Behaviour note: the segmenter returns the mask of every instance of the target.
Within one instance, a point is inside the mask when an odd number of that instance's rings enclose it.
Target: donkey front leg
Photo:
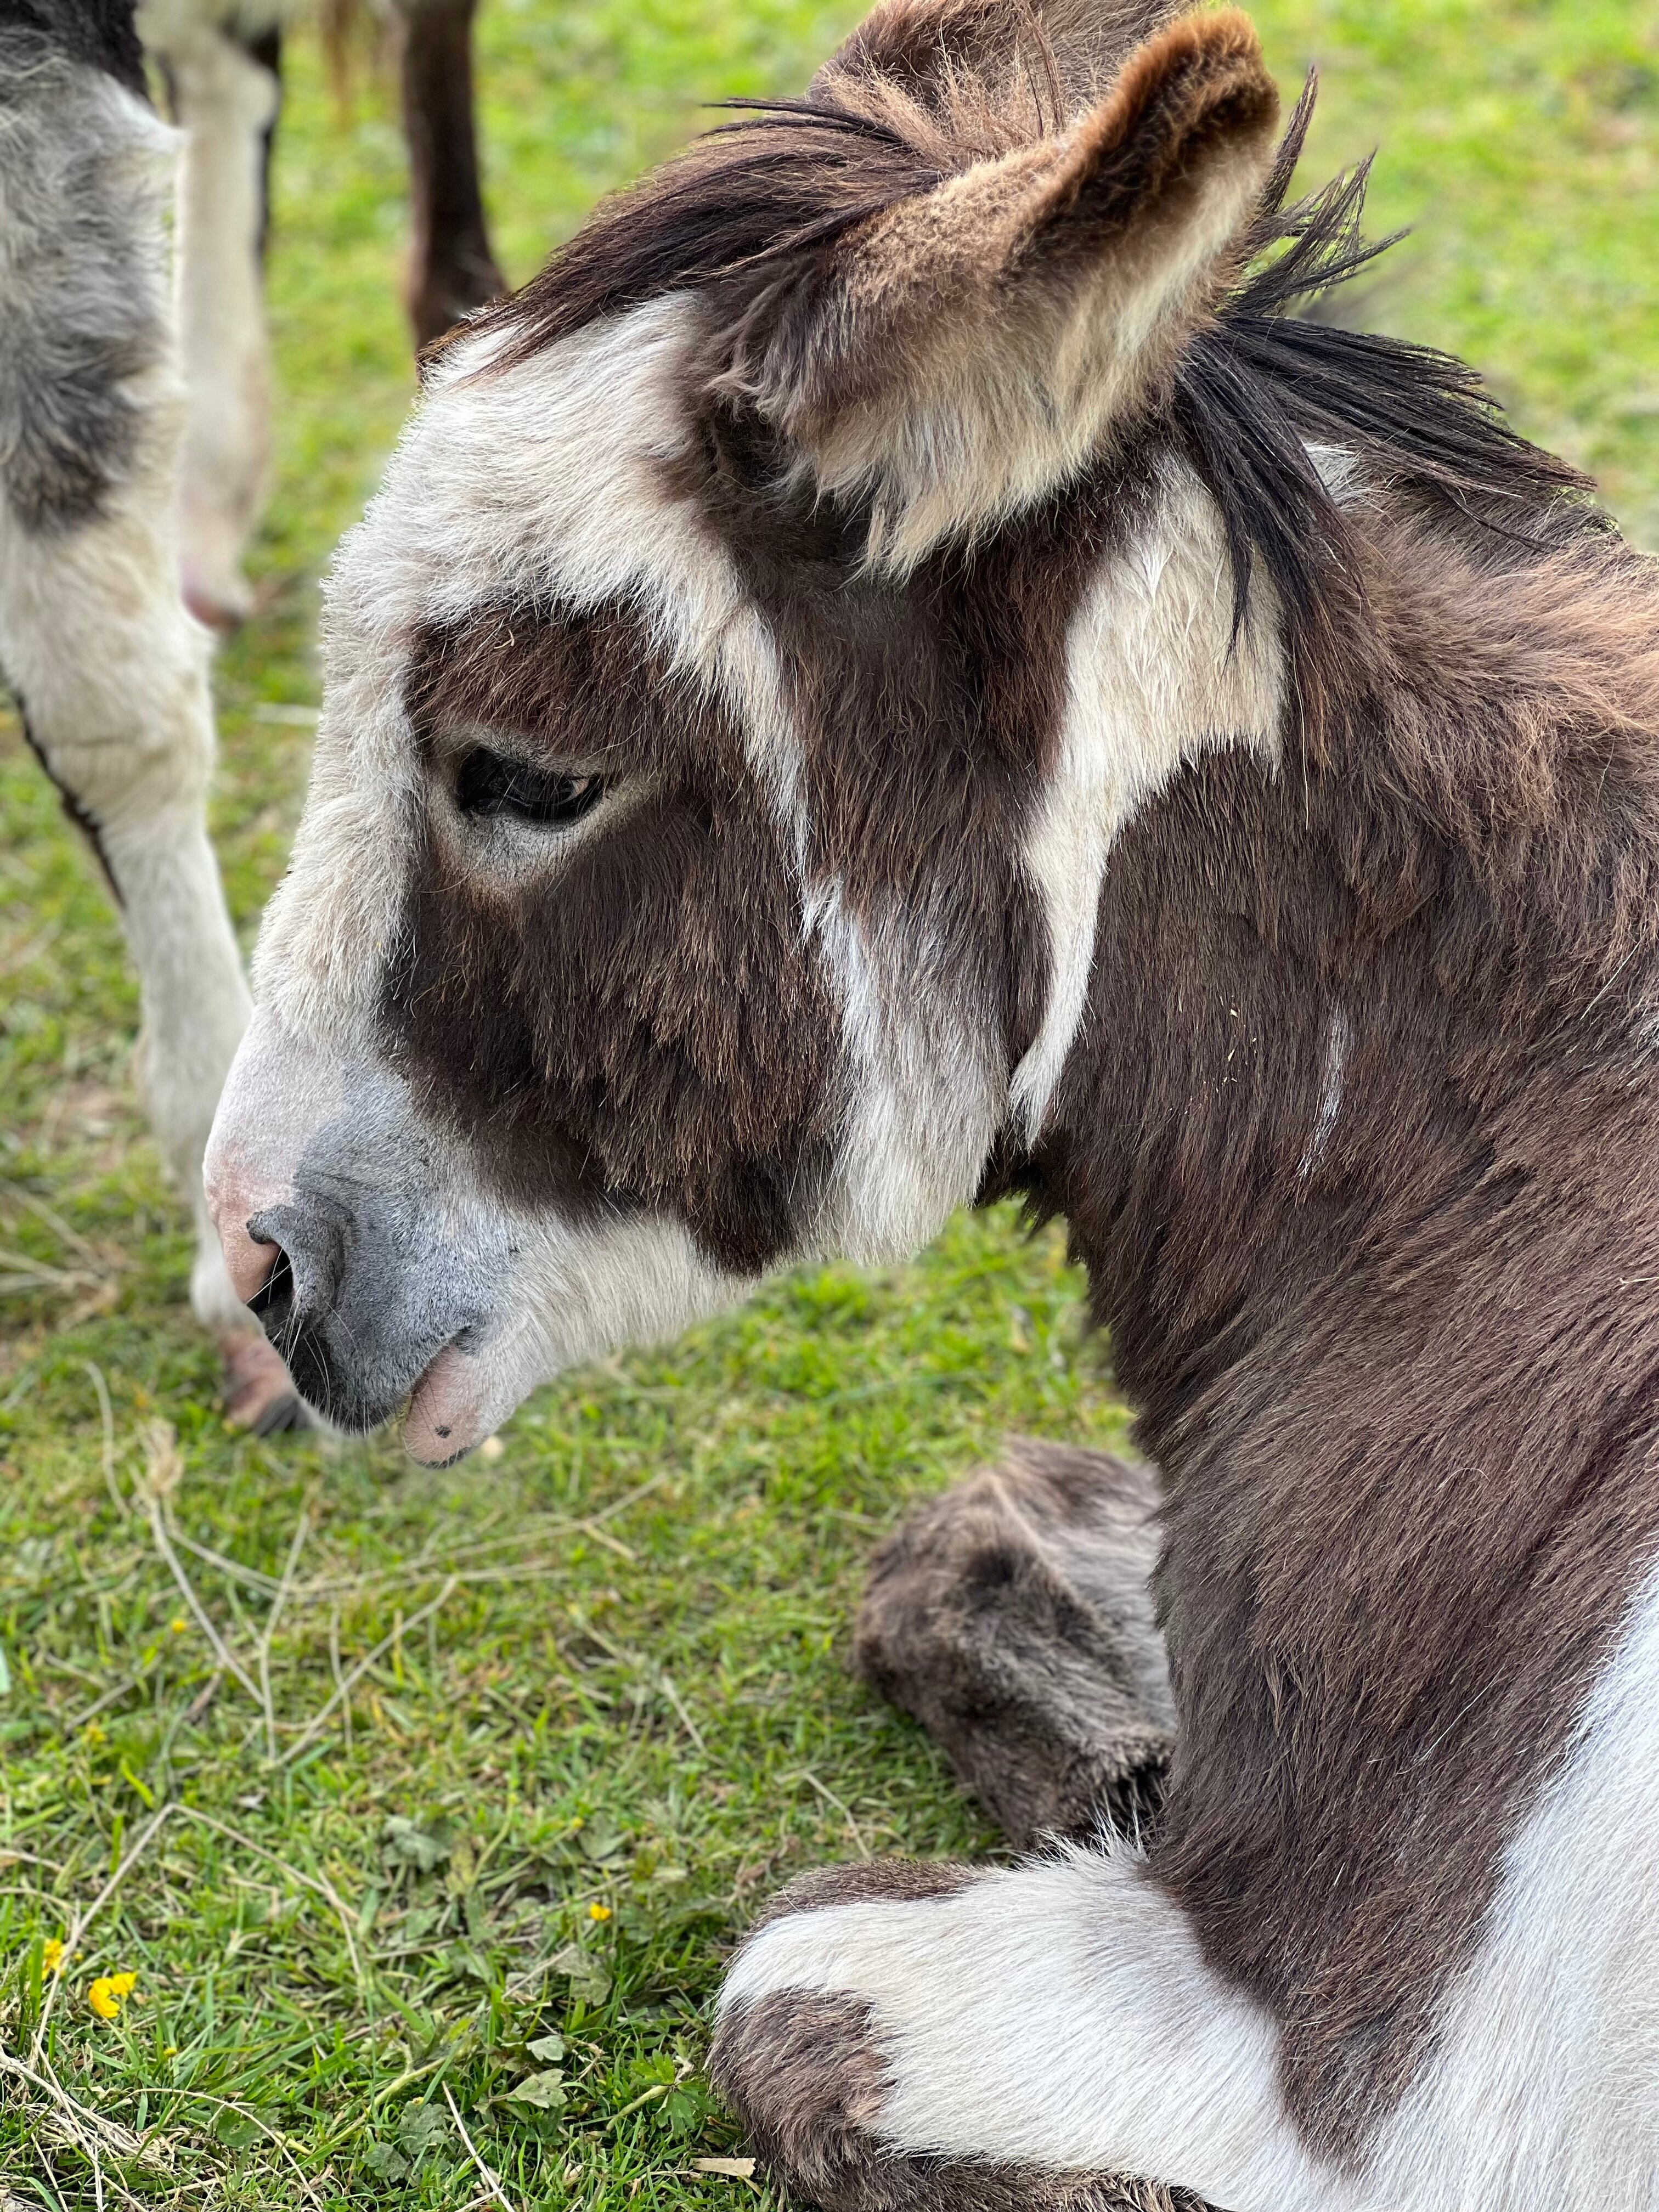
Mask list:
[[[879,1863],[811,1875],[785,1894],[738,1956],[724,1990],[710,2069],[769,2166],[825,2212],[1114,2212],[1116,2207],[1224,2205],[1234,2212],[1340,2212],[1354,2202],[1342,2179],[1310,2160],[1279,2105],[1272,2023],[1206,1967],[1182,1913],[1157,1891],[1128,1849],[1071,1852],[1054,1860],[976,1876],[966,1869]],[[1179,2179],[1172,2195],[1157,2178]]]
[[[143,1023],[137,1073],[149,1116],[171,1176],[192,1207],[198,1240],[191,1297],[197,1316],[216,1334],[227,1366],[228,1412],[262,1432],[291,1425],[300,1410],[285,1371],[234,1292],[206,1208],[202,1176],[203,1152],[221,1087],[249,1015],[248,997],[206,826],[205,798],[214,744],[204,638],[181,606],[175,573],[170,439],[161,453],[149,453],[91,520],[31,529],[0,501],[0,659],[17,696],[28,738],[72,817],[91,840],[118,907],[140,980]]]
[[[188,401],[179,496],[182,576],[186,602],[200,620],[217,629],[232,628],[252,611],[252,594],[240,568],[243,552],[261,511],[270,461],[270,374],[262,280],[269,147],[280,95],[273,38],[247,46],[184,0],[153,1],[140,15],[140,26],[164,66],[184,143],[179,197],[179,312],[180,343]]]
[[[1229,2212],[1641,2212],[1659,2203],[1659,2002],[1656,2002],[1651,1900],[1659,1891],[1659,1566],[1653,1568],[1579,1713],[1571,1750],[1511,1838],[1473,1954],[1446,1987],[1431,2051],[1357,2158],[1335,2166],[1312,2152],[1281,2100],[1281,2027],[1203,1959],[1190,1920],[1133,1851],[1082,1852],[995,1874],[892,1863],[814,1874],[786,1892],[738,1954],[724,1990],[711,2068],[769,2165],[828,2212],[1101,2212],[1123,2199],[1115,2173],[1171,2177]]]
[[[724,1992],[712,2068],[769,2164],[828,2212],[1170,2212],[1202,2206],[1205,2189],[1235,2212],[1342,2203],[1312,2170],[1279,2105],[1272,2024],[1211,1973],[1181,1912],[1149,1882],[1136,1850],[1079,1850],[1007,1873],[894,1862],[811,1875],[786,1893],[739,1955]],[[1017,1844],[1061,1830],[1085,1838],[1154,1818],[1175,1719],[1147,1584],[1156,1557],[1158,1488],[1152,1470],[1102,1454],[1015,1439],[1000,1462],[916,1510],[876,1554],[854,1646],[861,1672],[921,1718]]]

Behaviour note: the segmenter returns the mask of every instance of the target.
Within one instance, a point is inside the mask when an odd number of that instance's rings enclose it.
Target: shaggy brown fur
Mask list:
[[[1066,1216],[1170,1503],[1160,1597],[1182,1724],[1154,1871],[1191,1914],[1211,1959],[1270,2006],[1283,2028],[1285,2089],[1310,2136],[1335,2151],[1355,2145],[1412,2078],[1441,1991],[1474,1939],[1506,1839],[1558,1759],[1659,1534],[1659,1306],[1644,1289],[1659,1230],[1659,1118],[1653,1083],[1659,956],[1659,600],[1650,566],[1610,547],[1555,557],[1523,570],[1501,540],[1486,559],[1374,511],[1365,582],[1372,618],[1324,758],[1299,750],[1273,779],[1237,755],[1194,764],[1121,841],[1102,897],[1094,1000],[1043,1144],[1012,1180]],[[1348,1036],[1337,1109],[1318,1143],[1335,1034]]]
[[[855,1633],[854,1662],[861,1674],[926,1725],[1017,1848],[1030,1848],[1054,1835],[1093,1841],[1105,1826],[1137,1837],[1160,1803],[1176,1722],[1162,1638],[1152,1618],[1150,1583],[1158,1549],[1158,1490],[1150,1469],[1097,1452],[1014,1439],[998,1464],[915,1510],[876,1552]]]

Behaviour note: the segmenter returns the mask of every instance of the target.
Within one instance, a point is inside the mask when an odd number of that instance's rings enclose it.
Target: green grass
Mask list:
[[[1110,1440],[1122,1420],[1054,1236],[1027,1242],[1006,1211],[959,1222],[913,1267],[872,1279],[835,1269],[794,1279],[670,1352],[624,1358],[538,1393],[487,1457],[441,1474],[413,1470],[391,1443],[258,1443],[228,1433],[214,1410],[215,1369],[184,1305],[189,1247],[133,1103],[127,1073],[136,1006],[115,924],[45,784],[8,722],[0,726],[0,1245],[24,1260],[0,1306],[0,2033],[4,2050],[143,2148],[98,2139],[105,2201],[167,2205],[476,2204],[483,2190],[448,2101],[517,2206],[732,2205],[752,2191],[692,2164],[740,2148],[698,2084],[707,2008],[724,1950],[768,1889],[803,1864],[862,1850],[983,1850],[991,1840],[921,1734],[850,1681],[843,1652],[865,1556],[909,1497],[960,1474],[1006,1429]],[[1382,144],[1376,219],[1421,226],[1366,302],[1372,319],[1471,354],[1530,429],[1598,471],[1628,528],[1659,542],[1659,9],[1607,0],[1277,0],[1257,12],[1286,85],[1317,57],[1326,84],[1313,158],[1323,167]],[[398,301],[402,159],[382,87],[366,76],[342,119],[305,35],[295,39],[270,282],[281,393],[279,480],[255,562],[261,611],[218,665],[223,750],[216,823],[238,922],[249,932],[282,864],[305,775],[316,576],[374,480],[411,388]],[[705,97],[799,84],[848,15],[776,0],[489,0],[482,21],[484,134],[501,250],[520,276],[602,191],[688,132]],[[0,2084],[0,2204],[92,2205],[92,2124],[15,2075]],[[88,2008],[88,1981],[126,1970],[138,1990],[110,2023]],[[246,1682],[225,1673],[159,1547],[164,1539]],[[84,1928],[48,2015],[41,1946]]]

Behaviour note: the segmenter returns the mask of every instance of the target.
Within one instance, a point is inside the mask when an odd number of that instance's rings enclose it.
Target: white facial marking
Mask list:
[[[956,1011],[960,995],[942,949],[911,916],[896,911],[885,926],[872,931],[847,910],[838,884],[816,887],[807,913],[838,1000],[854,1090],[848,1131],[836,1162],[819,1237],[825,1254],[872,1265],[908,1258],[933,1236],[955,1208],[971,1199],[1002,1115],[997,1059],[988,1019],[965,1019]]]
[[[1172,780],[1184,763],[1206,750],[1242,744],[1274,759],[1280,735],[1284,675],[1277,610],[1267,585],[1257,579],[1245,623],[1232,638],[1232,573],[1218,510],[1189,465],[1170,463],[1154,518],[1129,552],[1104,564],[1074,617],[1067,642],[1067,703],[1057,767],[1025,844],[1024,864],[1042,896],[1054,961],[1048,1006],[1039,1034],[1014,1073],[1009,1103],[1025,1142],[1037,1139],[1083,1015],[1092,964],[1100,890],[1111,846],[1142,806]]]

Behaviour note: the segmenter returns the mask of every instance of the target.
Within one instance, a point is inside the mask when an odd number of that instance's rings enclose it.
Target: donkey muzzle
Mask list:
[[[283,1036],[265,1014],[257,1014],[230,1073],[207,1152],[206,1188],[234,1287],[258,1318],[304,1400],[336,1427],[362,1432],[388,1419],[444,1348],[486,1322],[499,1295],[509,1258],[500,1226],[446,1169],[441,1139],[415,1115],[406,1086],[382,1065],[343,1063]]]

